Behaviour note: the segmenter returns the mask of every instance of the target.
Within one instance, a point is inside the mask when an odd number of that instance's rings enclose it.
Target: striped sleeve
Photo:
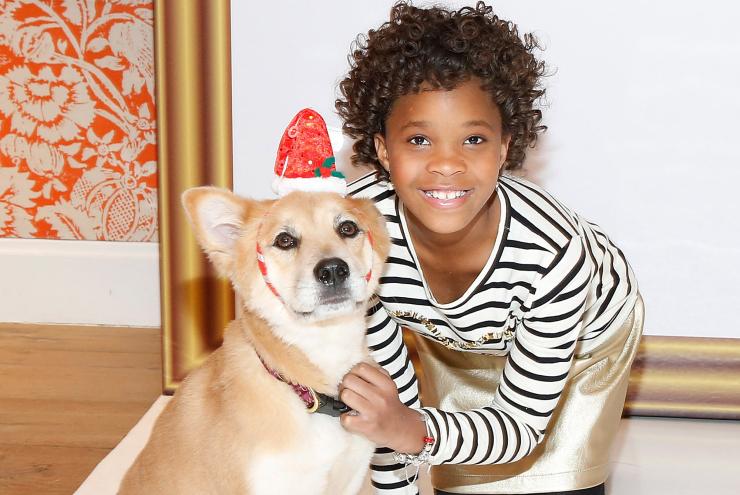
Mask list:
[[[398,390],[400,401],[409,407],[416,408],[420,407],[417,382],[413,366],[402,336],[401,327],[389,317],[378,298],[368,312],[368,320],[367,341],[372,357],[389,372],[395,383]],[[386,495],[406,495],[417,493],[414,487],[409,488],[404,465],[395,462],[392,449],[381,447],[376,449],[371,466],[371,480],[376,493]]]
[[[535,291],[523,307],[525,316],[517,323],[514,343],[504,368],[499,387],[490,406],[478,409],[451,413],[432,408],[423,408],[429,413],[430,425],[436,442],[432,452],[432,464],[496,464],[514,462],[528,455],[542,440],[549,421],[563,391],[571,364],[575,346],[582,324],[582,318],[589,289],[592,265],[581,238],[576,236],[563,247],[535,284]]]

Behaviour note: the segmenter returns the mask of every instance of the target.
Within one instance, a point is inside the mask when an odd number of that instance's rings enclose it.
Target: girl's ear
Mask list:
[[[378,159],[384,169],[390,174],[389,165],[388,153],[385,141],[385,137],[380,133],[376,133],[374,136],[374,143]]]
[[[508,149],[511,141],[511,134],[506,134],[502,135],[501,142],[500,156],[499,167],[499,177],[503,173],[504,167],[508,153]]]

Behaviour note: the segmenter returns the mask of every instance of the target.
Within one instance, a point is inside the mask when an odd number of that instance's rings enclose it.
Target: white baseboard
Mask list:
[[[0,242],[0,322],[66,324],[80,324],[147,327],[160,327],[159,261],[158,243],[151,243],[12,239],[2,238]]]

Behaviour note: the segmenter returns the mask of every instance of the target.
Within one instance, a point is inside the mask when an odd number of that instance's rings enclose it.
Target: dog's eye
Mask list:
[[[298,239],[289,234],[284,231],[276,236],[273,245],[278,248],[284,250],[288,250],[297,247],[298,243]]]
[[[354,238],[359,232],[359,228],[354,222],[350,221],[344,221],[339,225],[337,230],[341,237]]]

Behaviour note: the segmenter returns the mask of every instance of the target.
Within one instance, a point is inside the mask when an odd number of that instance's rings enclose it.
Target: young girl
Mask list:
[[[629,375],[642,328],[642,306],[634,276],[624,256],[599,227],[579,216],[541,188],[505,172],[520,169],[526,151],[541,130],[541,113],[533,105],[544,93],[538,84],[545,67],[531,55],[537,43],[530,35],[520,39],[515,26],[494,16],[491,8],[479,2],[476,7],[450,11],[438,7],[423,9],[400,3],[393,7],[389,21],[358,42],[336,106],[347,133],[356,139],[353,162],[374,164],[377,171],[352,183],[351,193],[372,198],[386,218],[393,245],[375,302],[369,313],[368,343],[380,368],[360,364],[343,379],[341,399],[356,412],[342,416],[343,426],[380,444],[372,466],[374,487],[381,494],[416,492],[412,485],[420,464],[431,464],[435,494],[562,493],[601,494],[608,474],[609,450],[621,417]],[[401,333],[402,326],[412,330],[421,364],[423,409],[420,404],[416,378]]]

